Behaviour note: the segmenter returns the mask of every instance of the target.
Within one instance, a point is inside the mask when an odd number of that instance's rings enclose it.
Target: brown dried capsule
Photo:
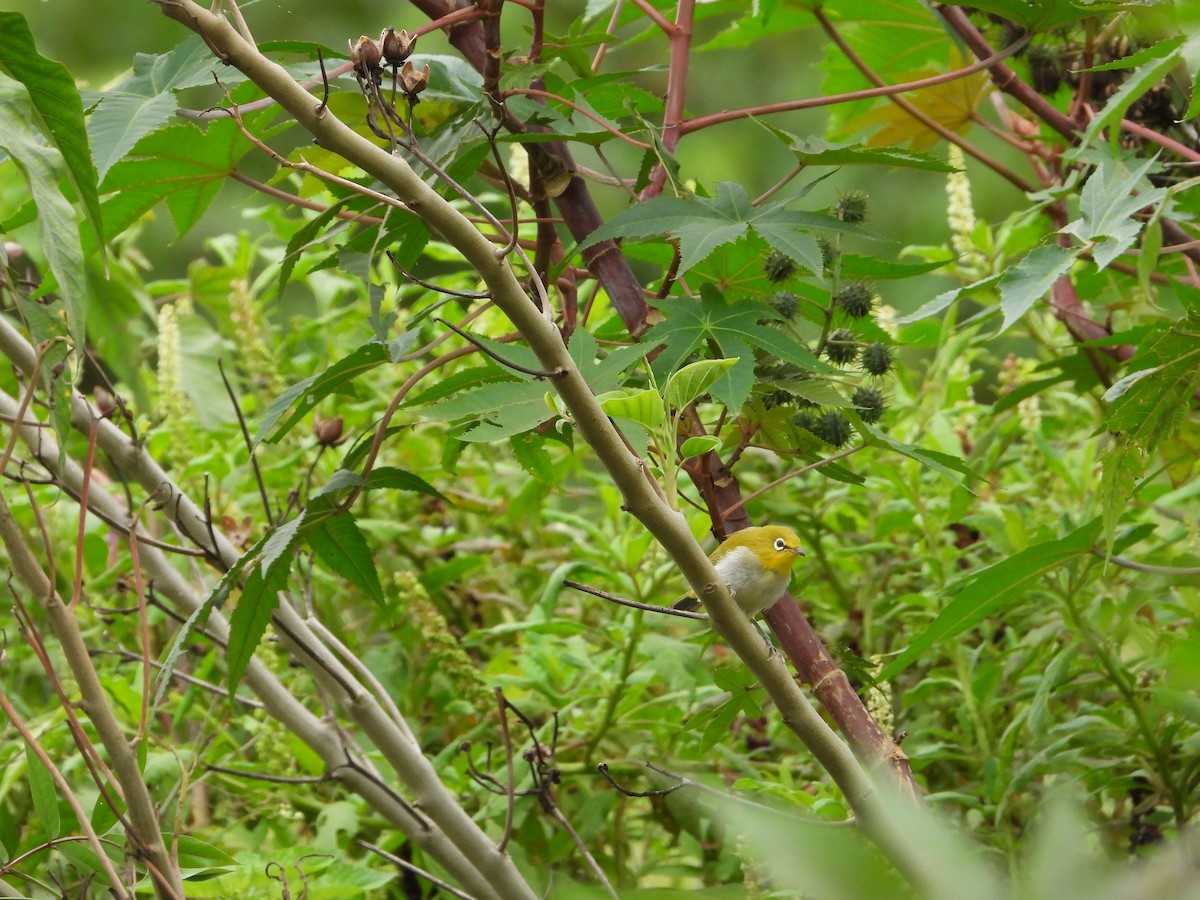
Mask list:
[[[314,421],[313,432],[319,444],[325,447],[331,447],[339,445],[342,436],[344,424],[342,417],[338,416],[333,418]]]
[[[400,81],[401,87],[409,101],[415,104],[418,100],[418,96],[429,84],[431,72],[430,66],[426,65],[421,71],[417,71],[410,61],[405,63],[400,72]]]
[[[378,44],[366,35],[361,35],[357,43],[350,48],[350,59],[357,74],[362,78],[367,79],[381,73],[381,66],[382,52]]]
[[[111,417],[118,407],[116,399],[107,389],[102,386],[97,386],[93,392],[93,404],[102,419],[106,419]]]
[[[417,35],[410,35],[405,29],[398,32],[390,26],[383,30],[380,37],[380,43],[384,60],[393,67],[397,67],[403,64],[412,53],[416,41]]]

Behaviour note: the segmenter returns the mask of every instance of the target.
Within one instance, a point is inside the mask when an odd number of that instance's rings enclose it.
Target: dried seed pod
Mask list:
[[[413,51],[417,35],[410,35],[405,29],[398,32],[390,26],[383,30],[380,37],[380,43],[384,60],[391,66],[398,67],[406,61]]]
[[[352,45],[350,51],[350,59],[356,73],[360,78],[369,79],[382,73],[381,64],[382,52],[378,44],[366,35],[362,35],[356,44]]]
[[[344,422],[340,415],[332,418],[315,420],[313,426],[313,432],[319,444],[325,447],[334,447],[340,443],[343,432]]]
[[[418,102],[418,95],[428,86],[431,73],[430,65],[426,65],[423,70],[417,71],[410,60],[404,64],[399,74],[401,87],[408,100],[414,104]]]
[[[118,407],[117,400],[107,389],[102,386],[97,386],[93,392],[93,403],[97,411],[102,419],[106,419],[111,417]]]

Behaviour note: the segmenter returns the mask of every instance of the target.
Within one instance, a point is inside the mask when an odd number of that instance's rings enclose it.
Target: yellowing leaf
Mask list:
[[[966,77],[904,94],[903,98],[940,125],[955,132],[963,132],[971,121],[972,116],[992,88],[985,70]],[[883,125],[865,142],[868,147],[889,147],[908,143],[917,152],[926,150],[942,139],[939,135],[892,101],[884,100],[881,105],[847,123],[846,131],[862,130],[875,125]],[[926,69],[907,73],[902,78],[907,81],[916,80],[938,74],[935,70]],[[950,62],[951,68],[963,65],[956,53]]]

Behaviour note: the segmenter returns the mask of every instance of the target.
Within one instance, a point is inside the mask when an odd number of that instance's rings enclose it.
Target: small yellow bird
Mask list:
[[[710,555],[710,559],[740,608],[752,619],[775,603],[789,586],[792,567],[799,557],[805,556],[798,537],[792,529],[781,526],[762,526],[743,529],[729,536]],[[700,604],[696,596],[691,592],[674,603],[673,608],[694,611]]]

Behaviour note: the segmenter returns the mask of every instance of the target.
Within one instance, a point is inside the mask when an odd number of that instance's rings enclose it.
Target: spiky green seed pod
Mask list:
[[[783,318],[790,321],[795,317],[798,307],[798,299],[795,294],[787,291],[780,291],[771,296],[769,302],[773,309]]]
[[[874,285],[866,281],[859,281],[844,286],[836,292],[833,299],[836,306],[853,318],[862,318],[870,314],[873,310],[877,294]]]
[[[873,424],[879,421],[883,414],[885,407],[885,400],[882,392],[878,388],[863,386],[859,386],[854,391],[851,398],[862,420],[868,424]]]
[[[809,430],[820,439],[836,448],[844,446],[851,438],[853,431],[847,418],[839,409],[827,410],[819,415]]]
[[[820,409],[816,407],[806,407],[800,409],[793,418],[793,423],[798,427],[813,432],[816,426],[816,423],[821,413]]]
[[[825,353],[832,362],[839,365],[846,365],[853,362],[857,358],[859,353],[858,338],[852,330],[844,328],[840,328],[835,330],[830,334],[825,347]]]
[[[891,370],[893,363],[893,354],[889,346],[880,342],[875,342],[867,346],[863,352],[861,367],[870,374],[876,376],[882,376]]]
[[[784,389],[777,389],[766,393],[762,397],[762,402],[765,410],[770,410],[777,407],[786,405],[792,402],[794,398],[790,392]]]
[[[795,269],[795,263],[790,257],[778,250],[773,250],[767,257],[764,263],[764,271],[769,281],[776,283],[783,281],[792,275]]]
[[[850,191],[841,197],[833,209],[835,217],[849,224],[861,224],[867,217],[869,196],[865,191]]]

